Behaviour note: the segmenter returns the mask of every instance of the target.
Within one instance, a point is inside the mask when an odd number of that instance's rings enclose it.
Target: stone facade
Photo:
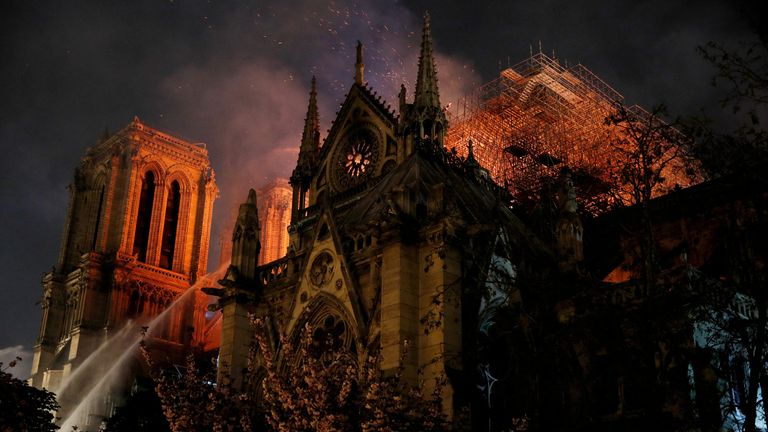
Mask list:
[[[765,192],[764,181],[744,197],[744,183],[708,183],[648,202],[653,239],[660,258],[653,280],[643,280],[643,267],[637,257],[643,230],[640,206],[614,211],[583,223],[571,171],[563,170],[530,208],[513,208],[506,188],[498,187],[475,159],[471,141],[464,159],[445,149],[446,118],[441,107],[428,18],[422,36],[416,91],[410,104],[404,87],[400,89],[398,114],[391,111],[364,82],[362,46],[358,44],[355,80],[321,146],[314,79],[298,159],[290,180],[293,191],[288,254],[252,269],[250,264],[261,246],[253,241],[233,261],[219,294],[223,324],[220,374],[242,383],[252,330],[247,327],[248,312],[262,318],[274,334],[295,338],[306,326],[334,336],[336,344],[359,361],[374,353],[381,353],[381,369],[391,371],[403,363],[403,376],[414,384],[422,377],[428,393],[434,377],[447,377],[443,409],[452,416],[468,407],[472,430],[718,430],[718,386],[728,385],[713,379],[713,349],[695,345],[696,312],[704,285],[718,289],[736,278],[722,251],[730,236],[725,219],[761,213],[751,232],[764,232]],[[765,259],[753,244],[744,262],[750,270],[755,254]],[[250,196],[239,214],[249,214],[258,207]],[[752,213],[734,210],[746,198]],[[718,200],[712,200],[711,187],[719,191]],[[668,203],[677,202],[681,209],[672,211]]]
[[[464,369],[464,353],[473,351],[477,313],[468,315],[464,311],[480,309],[480,296],[464,294],[478,291],[477,286],[487,284],[491,260],[505,263],[502,276],[512,278],[524,259],[532,257],[555,258],[512,213],[505,204],[505,192],[495,184],[473,158],[461,159],[444,149],[444,132],[448,124],[440,102],[428,18],[423,34],[414,102],[408,103],[405,89],[401,89],[399,114],[394,114],[364,82],[362,46],[358,44],[355,80],[321,148],[320,144],[316,94],[314,81],[297,163],[290,180],[293,191],[288,254],[258,267],[253,275],[235,263],[252,261],[233,252],[232,265],[219,292],[223,324],[220,371],[238,383],[242,379],[251,331],[244,323],[248,309],[265,318],[276,332],[295,337],[306,324],[319,329],[331,323],[341,345],[358,359],[380,351],[383,371],[396,369],[403,357],[406,379],[415,384],[421,371],[429,389],[436,377],[455,377]],[[451,378],[446,388],[444,410],[449,413],[466,401],[454,394],[456,386],[466,385]],[[506,244],[521,243],[514,256],[509,256]],[[233,237],[233,248],[241,246],[240,239]],[[241,216],[251,202],[241,205]],[[506,246],[498,248],[488,247],[499,242]],[[253,255],[254,251],[241,250],[240,254]]]
[[[180,139],[150,127],[135,117],[125,128],[112,135],[105,135],[97,145],[89,149],[76,170],[74,182],[69,186],[70,199],[59,258],[52,271],[43,276],[42,322],[34,353],[31,383],[54,390],[101,344],[131,320],[145,320],[157,315],[206,273],[213,202],[219,194],[205,146]],[[176,311],[162,337],[169,344],[188,344],[203,340],[205,296],[197,296],[183,312]]]

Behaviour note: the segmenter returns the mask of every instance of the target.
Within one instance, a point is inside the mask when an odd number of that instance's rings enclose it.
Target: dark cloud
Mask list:
[[[496,76],[500,67],[520,60],[541,41],[544,50],[565,61],[583,63],[632,102],[648,106],[664,101],[681,114],[713,106],[717,96],[707,81],[712,72],[694,48],[712,39],[730,44],[749,35],[744,18],[725,2],[705,1],[692,8],[683,2],[429,1],[315,1],[309,0],[204,2],[139,0],[127,2],[72,1],[64,2],[4,1],[0,13],[0,96],[0,196],[2,293],[0,346],[33,344],[39,321],[39,275],[56,261],[66,207],[66,187],[85,148],[95,143],[105,126],[117,131],[137,114],[150,125],[207,144],[222,193],[215,211],[215,230],[220,230],[231,207],[244,198],[248,187],[258,186],[274,175],[287,176],[295,161],[311,76],[318,76],[321,121],[326,129],[353,80],[354,46],[359,38],[366,46],[366,80],[392,105],[401,82],[413,93],[422,12],[431,11],[443,103],[454,101],[464,92]]]

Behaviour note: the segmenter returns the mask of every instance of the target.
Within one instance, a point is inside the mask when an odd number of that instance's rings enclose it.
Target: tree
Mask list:
[[[762,34],[750,42],[742,42],[738,49],[729,49],[714,42],[698,48],[701,55],[715,67],[716,73],[712,80],[712,85],[723,89],[725,93],[720,102],[721,107],[748,120],[740,122],[736,129],[725,133],[715,132],[712,121],[706,118],[690,118],[687,126],[689,133],[697,137],[696,148],[697,156],[710,176],[716,177],[746,173],[763,176],[762,170],[768,163],[768,132],[765,128],[768,119],[768,35]]]
[[[744,197],[726,209],[725,240],[722,245],[726,258],[720,273],[701,284],[702,298],[698,311],[700,346],[711,359],[710,366],[724,386],[719,396],[724,422],[748,432],[756,431],[761,414],[763,423],[767,414],[763,396],[768,392],[768,284],[766,269],[768,254],[764,240],[768,234],[768,206],[765,193],[766,187],[765,169],[768,165],[768,132],[765,128],[768,118],[768,35],[755,26],[757,38],[750,42],[743,42],[734,50],[712,42],[699,48],[700,54],[717,69],[712,84],[726,91],[720,105],[743,119],[737,128],[725,133],[716,132],[708,119],[694,119],[688,129],[697,137],[696,152],[709,176],[726,179],[742,186]]]
[[[16,360],[10,362],[5,368],[0,361],[0,431],[4,432],[37,431],[56,431],[60,428],[54,424],[55,419],[54,414],[59,407],[55,394],[44,389],[38,389],[29,385],[25,382],[14,377],[7,370],[13,368],[22,359],[17,356]]]
[[[693,184],[700,180],[699,170],[690,153],[690,140],[676,129],[677,121],[669,123],[662,120],[666,115],[666,109],[662,104],[647,112],[638,107],[628,107],[617,103],[613,113],[606,118],[605,123],[617,127],[617,132],[609,143],[619,156],[617,161],[613,163],[611,172],[612,184],[620,185],[612,190],[613,200],[619,206],[635,206],[639,207],[640,232],[636,233],[639,249],[639,264],[640,280],[647,292],[651,291],[658,275],[656,247],[649,205],[652,199],[682,186]]]
[[[408,385],[402,378],[402,369],[387,377],[379,368],[379,356],[367,356],[359,363],[347,353],[335,350],[329,341],[314,341],[311,326],[304,326],[297,341],[281,336],[278,349],[271,343],[263,320],[253,319],[255,334],[249,357],[249,367],[242,390],[233,388],[225,381],[213,386],[215,375],[214,369],[202,370],[190,354],[185,370],[180,374],[169,374],[159,370],[144,346],[145,357],[149,363],[163,410],[172,431],[254,431],[259,430],[282,431],[345,431],[356,432],[413,430],[438,432],[452,430],[442,411],[441,382],[435,387],[435,391],[425,399],[421,386]]]
[[[401,430],[450,431],[449,423],[442,413],[442,383],[438,383],[433,393],[425,398],[422,392],[422,387],[409,385],[402,378],[403,366],[392,376],[387,376],[379,369],[380,357],[368,356],[359,364],[346,353],[333,351],[329,341],[320,341],[313,339],[312,329],[308,324],[302,331],[298,344],[283,337],[281,341],[284,365],[296,365],[296,369],[288,376],[281,372],[276,361],[277,353],[271,347],[264,331],[257,332],[258,346],[262,356],[265,375],[263,386],[267,421],[273,430],[284,431],[396,431]],[[256,320],[257,328],[264,328],[264,322]]]
[[[765,244],[757,239],[764,239],[768,233],[765,201],[745,203],[729,210],[727,231],[723,249],[727,257],[718,277],[702,281],[697,289],[702,297],[695,315],[697,322],[697,344],[711,360],[709,365],[723,385],[718,395],[722,416],[721,420],[727,425],[748,432],[755,432],[760,421],[765,422],[765,395],[768,382],[768,322],[766,310],[768,303],[768,279],[765,268],[768,252]]]
[[[215,365],[207,366],[197,362],[193,352],[187,356],[185,367],[181,370],[170,368],[162,369],[154,360],[143,341],[140,348],[149,367],[151,377],[154,382],[155,391],[159,399],[163,414],[172,432],[201,431],[250,430],[249,408],[242,403],[243,398],[229,387],[226,383],[214,384],[216,379]]]

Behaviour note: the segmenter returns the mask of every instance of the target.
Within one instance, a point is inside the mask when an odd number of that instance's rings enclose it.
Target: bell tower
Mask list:
[[[34,386],[55,390],[60,382],[79,366],[104,340],[131,320],[143,321],[156,316],[206,272],[213,202],[218,197],[218,190],[204,144],[192,143],[147,126],[137,118],[114,135],[107,134],[93,147],[87,150],[69,187],[69,202],[59,257],[53,270],[43,275],[42,316],[40,332],[35,345],[31,379]],[[161,338],[173,344],[188,344],[201,339],[204,328],[205,295],[198,295],[180,311],[175,311]]]

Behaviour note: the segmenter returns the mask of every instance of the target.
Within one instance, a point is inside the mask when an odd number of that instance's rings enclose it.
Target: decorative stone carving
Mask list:
[[[333,272],[333,258],[328,252],[323,252],[316,257],[313,262],[310,269],[310,281],[314,287],[320,288],[326,284],[331,279]]]

